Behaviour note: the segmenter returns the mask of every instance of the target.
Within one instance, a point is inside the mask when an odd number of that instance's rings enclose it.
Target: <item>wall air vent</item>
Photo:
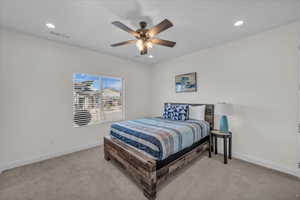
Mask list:
[[[58,37],[67,38],[67,39],[71,37],[70,36],[65,34],[59,33],[54,31],[50,31],[50,34],[54,35]]]

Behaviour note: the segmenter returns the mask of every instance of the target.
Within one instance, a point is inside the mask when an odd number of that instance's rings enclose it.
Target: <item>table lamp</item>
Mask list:
[[[220,124],[219,130],[220,132],[224,132],[225,133],[229,132],[229,129],[227,116],[229,116],[233,114],[233,108],[232,104],[224,103],[217,103],[215,106],[215,114],[221,116],[220,119],[219,126]]]

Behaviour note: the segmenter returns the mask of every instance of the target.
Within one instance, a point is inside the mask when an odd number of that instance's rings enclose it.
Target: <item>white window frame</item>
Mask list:
[[[121,92],[121,97],[120,95],[121,101],[122,119],[120,120],[101,120],[97,123],[85,125],[79,126],[74,126],[74,121],[73,119],[74,115],[73,104],[72,107],[72,123],[74,128],[78,128],[87,127],[93,126],[101,124],[117,122],[125,120],[125,115],[126,117],[125,110],[125,82],[124,78],[120,77],[111,76],[95,74],[87,73],[73,73],[72,78],[72,92],[74,92],[74,78],[73,78],[75,74],[82,74],[92,76],[98,76],[100,79],[100,90],[102,95],[103,86],[102,81],[103,76],[105,78],[109,78],[118,79],[120,80],[122,85]],[[73,96],[72,94],[72,102],[74,101]],[[102,96],[100,100],[100,101],[102,101]],[[101,102],[101,106],[102,106],[102,102]]]

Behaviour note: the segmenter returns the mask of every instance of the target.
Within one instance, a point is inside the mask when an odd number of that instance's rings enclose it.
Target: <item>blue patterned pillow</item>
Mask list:
[[[180,105],[178,105],[166,104],[164,110],[163,117],[164,119],[179,120],[183,121],[188,119],[188,112],[189,106],[184,104]]]

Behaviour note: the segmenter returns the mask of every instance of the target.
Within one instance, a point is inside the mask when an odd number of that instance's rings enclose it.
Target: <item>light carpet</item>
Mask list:
[[[7,171],[0,175],[0,199],[3,200],[145,200],[142,191],[137,186],[115,162],[108,162],[103,159],[103,147],[98,147],[37,163]],[[210,160],[206,154],[178,172],[164,183],[158,187],[157,199],[160,200],[295,200],[300,199],[300,182],[298,178],[294,177],[238,160],[234,159],[229,161],[228,165],[223,164],[222,156],[214,156]]]

